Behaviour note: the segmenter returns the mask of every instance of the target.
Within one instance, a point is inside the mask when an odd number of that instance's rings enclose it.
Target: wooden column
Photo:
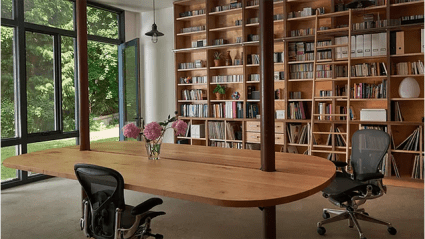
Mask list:
[[[88,66],[87,43],[87,0],[77,0],[76,5],[77,36],[78,64],[79,93],[79,117],[80,151],[90,150],[89,122],[89,107],[88,84]]]
[[[274,136],[275,132],[274,109],[274,64],[273,60],[274,48],[274,39],[273,33],[274,29],[273,16],[273,0],[260,0],[259,18],[260,22],[260,58],[261,90],[261,166],[261,170],[269,172],[275,171],[275,140]]]
[[[260,0],[259,18],[260,22],[260,55],[261,93],[261,170],[268,172],[272,172],[275,171],[275,141],[274,98],[274,63],[273,59],[274,49],[274,33],[273,10],[273,0]],[[263,208],[263,239],[276,239],[276,206],[271,206]]]

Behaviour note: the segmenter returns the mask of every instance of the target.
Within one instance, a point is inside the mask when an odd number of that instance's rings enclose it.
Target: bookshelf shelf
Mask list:
[[[275,148],[276,151],[288,152],[288,146],[299,147],[298,153],[307,152],[312,155],[348,162],[351,146],[351,137],[356,130],[371,126],[379,126],[394,135],[394,141],[399,145],[414,129],[425,126],[422,120],[424,112],[423,75],[395,75],[394,67],[399,63],[423,61],[423,53],[417,53],[420,49],[420,41],[415,38],[411,49],[406,47],[406,54],[390,55],[390,33],[396,31],[406,31],[413,36],[419,35],[424,23],[418,23],[390,26],[390,20],[413,15],[422,15],[423,1],[396,4],[387,0],[386,5],[369,7],[364,9],[335,12],[336,1],[322,0],[287,0],[274,3],[274,14],[283,15],[283,20],[274,20],[274,52],[284,52],[281,62],[274,63],[275,70],[283,80],[272,80],[279,99],[274,99],[276,114],[275,124],[282,128],[281,137]],[[261,55],[259,41],[247,41],[249,35],[259,35],[260,23],[249,23],[249,19],[258,17],[259,5],[247,6],[247,1],[241,1],[243,7],[219,12],[210,12],[217,6],[229,5],[231,1],[184,0],[174,2],[175,65],[202,60],[202,68],[184,69],[176,69],[175,85],[176,108],[180,116],[190,105],[197,110],[206,110],[208,117],[178,117],[194,125],[205,125],[206,138],[177,137],[174,139],[187,139],[189,144],[250,149],[257,147],[260,141],[251,142],[247,135],[253,129],[252,125],[259,125],[261,120],[251,113],[261,113],[261,99],[252,99],[252,91],[260,90],[260,81],[246,81],[253,76],[261,73],[260,64],[249,64],[248,55]],[[338,37],[356,37],[367,34],[384,34],[386,38],[386,54],[377,56],[353,57],[348,53],[348,57],[341,58],[341,49],[353,47]],[[410,180],[415,154],[423,153],[424,147],[420,146],[420,151],[392,150],[387,151],[396,155],[397,164],[401,164],[401,178],[385,177],[383,181],[400,186],[423,187],[423,180]],[[354,99],[350,89],[361,83],[382,87],[386,90],[386,98],[368,98]],[[407,99],[399,97],[398,90],[401,81],[407,77],[412,77],[420,83],[421,93],[419,97]],[[229,52],[232,59],[242,59],[242,65],[214,67],[214,51]],[[360,112],[364,109],[386,109],[387,121],[360,121]],[[368,29],[354,30],[350,23],[364,23],[366,14],[374,14],[374,20],[387,21],[388,26]],[[298,128],[294,132],[304,131],[308,135],[313,131],[317,142],[323,145],[313,145],[311,137],[304,138],[304,144],[299,144],[291,138],[287,137],[289,126]],[[236,102],[240,118],[219,118],[211,117],[222,104],[224,109],[235,104],[226,102]],[[377,71],[369,71],[375,76],[357,77],[346,76],[351,69],[362,72],[374,63],[384,63],[389,75],[383,75],[381,64]],[[290,12],[297,12],[309,7],[314,8],[322,7],[327,10],[325,14],[285,19]],[[206,100],[190,101],[180,100],[183,90],[199,90],[205,92]],[[209,124],[215,122],[221,123],[226,126],[224,138],[209,136]],[[220,75],[243,75],[243,82],[212,82],[212,77]],[[207,84],[180,84],[180,79],[189,77],[206,77]],[[227,87],[225,100],[216,100],[213,90],[219,84]],[[243,140],[229,140],[226,124],[230,124]],[[331,145],[325,145],[328,135],[345,138],[346,146],[338,146],[338,140],[333,140]],[[205,26],[205,31],[181,33],[180,30],[193,26]],[[180,13],[205,9],[205,14],[187,17],[180,17]],[[399,105],[404,121],[394,121],[395,105]],[[207,47],[188,48],[193,42],[206,39]],[[217,39],[227,40],[230,44],[218,45],[209,45]],[[316,54],[321,54],[319,59],[326,58],[330,59],[301,61],[295,59],[311,59]],[[240,93],[240,100],[232,100],[231,94],[236,91]],[[323,91],[332,93],[333,97],[318,97]],[[294,97],[301,95],[303,99],[290,99],[290,92],[295,92]],[[297,57],[301,54],[306,54],[305,58]],[[328,30],[317,30],[325,26]],[[319,41],[330,41],[319,45]],[[421,144],[425,141],[421,133]],[[291,54],[291,49],[295,49],[295,54]]]
[[[176,18],[176,21],[189,21],[197,19],[204,18],[206,17],[206,14],[201,14],[199,15],[190,16],[186,17],[182,17]]]
[[[225,15],[238,14],[242,13],[242,8],[235,8],[237,9],[224,10],[226,11],[210,12],[209,14],[210,16]]]

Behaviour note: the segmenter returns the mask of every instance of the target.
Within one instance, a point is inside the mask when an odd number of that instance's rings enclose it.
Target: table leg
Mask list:
[[[276,206],[272,206],[268,207],[264,207],[262,211],[263,217],[263,238],[266,239],[276,239]]]

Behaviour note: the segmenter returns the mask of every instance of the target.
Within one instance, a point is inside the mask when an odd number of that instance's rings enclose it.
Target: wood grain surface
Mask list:
[[[299,200],[315,193],[326,187],[335,176],[335,166],[329,161],[319,157],[295,154],[276,153],[276,172],[264,172],[260,170],[260,151],[229,149],[189,145],[163,144],[161,151],[161,159],[156,161],[148,160],[143,142],[109,142],[107,143],[91,144],[91,151],[80,151],[78,146],[47,150],[16,156],[6,159],[2,164],[7,167],[71,179],[76,179],[73,168],[76,163],[85,163],[98,165],[115,169],[123,175],[126,189],[158,195],[214,205],[233,207],[263,207],[277,205]]]

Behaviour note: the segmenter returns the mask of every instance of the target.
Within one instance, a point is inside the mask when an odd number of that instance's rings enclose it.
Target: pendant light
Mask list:
[[[158,37],[163,36],[165,35],[157,30],[157,26],[155,22],[155,0],[153,0],[153,8],[154,18],[154,22],[152,26],[152,30],[144,34],[151,37],[152,37],[152,41],[153,43],[157,43],[158,39]]]
[[[353,9],[364,8],[374,5],[375,5],[374,1],[368,0],[353,0],[353,1],[347,4],[346,7],[349,8]]]

